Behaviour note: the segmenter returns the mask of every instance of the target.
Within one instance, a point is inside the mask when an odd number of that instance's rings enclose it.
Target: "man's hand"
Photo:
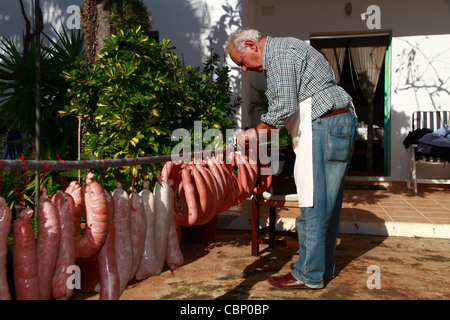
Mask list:
[[[276,127],[263,122],[261,122],[254,128],[258,135],[259,134],[263,132],[262,130],[266,130],[267,138],[266,142],[271,140],[271,130],[278,128]]]
[[[256,147],[258,142],[256,130],[252,128],[244,131],[240,131],[237,135],[237,139],[236,143],[238,148],[238,150],[242,151],[246,149],[249,149],[249,146],[253,148],[255,148]]]

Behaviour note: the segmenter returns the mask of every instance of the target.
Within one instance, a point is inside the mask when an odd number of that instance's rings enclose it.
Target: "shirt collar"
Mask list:
[[[273,39],[269,36],[266,36],[266,39],[264,47],[262,62],[262,68],[264,72],[265,74],[268,66],[267,63],[269,61],[268,57],[270,52],[270,43],[272,40]]]

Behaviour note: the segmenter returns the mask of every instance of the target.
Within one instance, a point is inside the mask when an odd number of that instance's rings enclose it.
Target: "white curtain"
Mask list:
[[[344,60],[346,52],[346,48],[344,47],[332,47],[328,48],[320,48],[319,50],[324,56],[327,60],[331,66],[335,75],[336,80],[338,85],[340,82],[341,75],[343,68]]]
[[[384,59],[385,58],[386,46],[368,46],[364,47],[349,47],[350,60],[353,65],[359,85],[361,89],[365,99],[368,104],[367,117],[368,132],[367,147],[367,166],[368,174],[371,175],[373,170],[373,108],[374,110],[373,101],[374,97]]]

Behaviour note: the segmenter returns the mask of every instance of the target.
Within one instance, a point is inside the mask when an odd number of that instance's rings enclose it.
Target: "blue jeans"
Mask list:
[[[335,262],[334,255],[338,235],[340,215],[341,211],[344,191],[345,177],[352,154],[357,126],[357,119],[354,112],[350,112],[312,121],[313,157],[313,163],[314,203],[313,207],[301,207],[301,216],[297,218],[296,223],[299,245],[299,258],[292,273],[295,278],[312,288],[324,288],[324,278],[330,278],[334,277]]]

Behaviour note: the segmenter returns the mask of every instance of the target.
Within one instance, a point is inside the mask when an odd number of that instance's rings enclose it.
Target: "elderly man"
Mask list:
[[[272,285],[283,288],[302,289],[319,289],[325,286],[324,280],[333,279],[335,268],[334,257],[344,190],[344,178],[351,158],[357,125],[357,121],[351,98],[336,82],[332,69],[323,56],[307,43],[295,38],[263,36],[258,30],[242,29],[230,35],[224,47],[233,61],[245,72],[249,71],[264,72],[267,80],[268,112],[261,116],[261,121],[254,129],[257,133],[286,127],[291,136],[294,151],[296,155],[294,174],[301,214],[296,223],[299,245],[299,259],[291,267],[292,271],[284,276],[271,276],[268,280]]]

